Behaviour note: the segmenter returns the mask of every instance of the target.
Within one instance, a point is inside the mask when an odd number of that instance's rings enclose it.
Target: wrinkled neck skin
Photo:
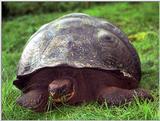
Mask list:
[[[54,81],[58,81],[63,80],[61,81],[65,80],[69,80],[70,82],[71,84],[72,82],[72,91],[65,96],[65,95],[59,98],[55,99],[53,95],[49,92],[49,94],[52,99],[54,103],[67,103],[75,99],[76,96],[77,98],[77,93],[78,89],[77,91],[78,84],[76,78],[76,77],[78,73],[76,70],[65,68],[60,68],[56,70],[58,72],[57,76],[49,85],[54,83]],[[49,87],[48,85],[48,89],[49,91]],[[65,98],[65,100],[62,99]]]
[[[91,89],[92,91],[91,86],[92,88],[91,84],[92,83],[87,82],[89,81],[85,79],[88,78],[84,76],[90,76],[88,75],[83,74],[86,72],[81,70],[82,69],[78,69],[74,71],[76,72],[76,73],[73,80],[75,82],[73,82],[75,87],[75,91],[74,96],[66,103],[74,105],[79,104],[81,103],[90,101],[94,99],[94,94],[91,93]]]
[[[85,71],[82,71],[82,69],[78,69],[70,68],[71,69],[65,68],[61,68],[57,71],[59,71],[59,77],[57,78],[66,78],[71,80],[74,86],[74,95],[65,103],[69,104],[73,104],[71,105],[78,104],[79,104],[83,102],[87,102],[94,99],[94,97],[91,97],[95,95],[91,93],[90,92],[92,86],[90,86],[90,84],[84,75]],[[85,75],[88,76],[90,75]]]

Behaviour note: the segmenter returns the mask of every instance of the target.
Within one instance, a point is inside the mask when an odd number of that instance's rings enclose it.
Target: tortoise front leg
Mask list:
[[[35,89],[37,90],[32,90],[26,93],[20,97],[17,101],[17,103],[21,106],[32,110],[36,112],[42,112],[46,111],[47,107],[48,97],[48,92],[41,89]]]
[[[105,100],[109,106],[115,106],[113,105],[117,106],[128,103],[129,102],[133,101],[135,96],[136,96],[140,99],[145,100],[153,100],[153,98],[148,92],[144,90],[139,88],[131,90],[119,88],[117,87],[107,87],[101,90],[100,91],[97,97],[99,103],[102,104]]]

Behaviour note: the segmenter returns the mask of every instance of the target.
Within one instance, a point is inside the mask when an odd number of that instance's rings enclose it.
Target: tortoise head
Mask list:
[[[49,85],[48,89],[49,93],[52,98],[54,102],[65,102],[71,99],[73,96],[75,92],[74,88],[73,83],[71,80],[67,79],[56,79],[58,80],[53,80]]]

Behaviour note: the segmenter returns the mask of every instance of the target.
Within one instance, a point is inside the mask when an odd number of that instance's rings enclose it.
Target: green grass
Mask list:
[[[88,9],[74,10],[70,12],[62,13],[54,13],[31,15],[27,15],[15,18],[11,20],[6,21],[6,20],[2,22],[2,119],[8,119],[12,120],[15,119],[19,120],[26,119],[34,120],[43,119],[43,120],[50,119],[107,119],[117,120],[115,119],[121,119],[125,120],[130,119],[134,120],[139,119],[143,120],[148,119],[160,119],[160,113],[158,109],[159,105],[159,93],[158,62],[158,38],[158,18],[159,20],[158,11],[158,3],[154,2],[154,3],[148,3],[135,4],[127,3],[123,3],[105,4],[102,6],[95,6]],[[32,34],[37,31],[40,26],[57,18],[63,15],[72,12],[81,12],[89,14],[97,17],[104,18],[109,21],[113,23],[123,30],[126,34],[131,39],[133,44],[137,50],[141,60],[142,72],[142,78],[140,83],[140,87],[150,90],[155,99],[154,102],[141,102],[137,100],[127,106],[113,107],[108,107],[107,105],[101,106],[94,102],[77,106],[73,106],[65,105],[48,112],[44,113],[35,113],[29,110],[23,108],[15,104],[15,100],[20,96],[20,91],[11,84],[16,77],[16,67],[24,46],[27,41]]]

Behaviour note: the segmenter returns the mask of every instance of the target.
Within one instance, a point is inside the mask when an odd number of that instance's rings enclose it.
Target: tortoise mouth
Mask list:
[[[60,96],[55,94],[56,93],[50,93],[50,95],[52,98],[53,102],[57,103],[60,102],[67,102],[68,101],[74,96],[75,92],[73,91],[65,95]]]
[[[74,96],[75,92],[74,86],[72,90],[72,91],[64,95],[59,95],[54,92],[50,92],[50,96],[52,97],[52,101],[56,103],[62,102],[66,102],[70,100],[70,99]]]

